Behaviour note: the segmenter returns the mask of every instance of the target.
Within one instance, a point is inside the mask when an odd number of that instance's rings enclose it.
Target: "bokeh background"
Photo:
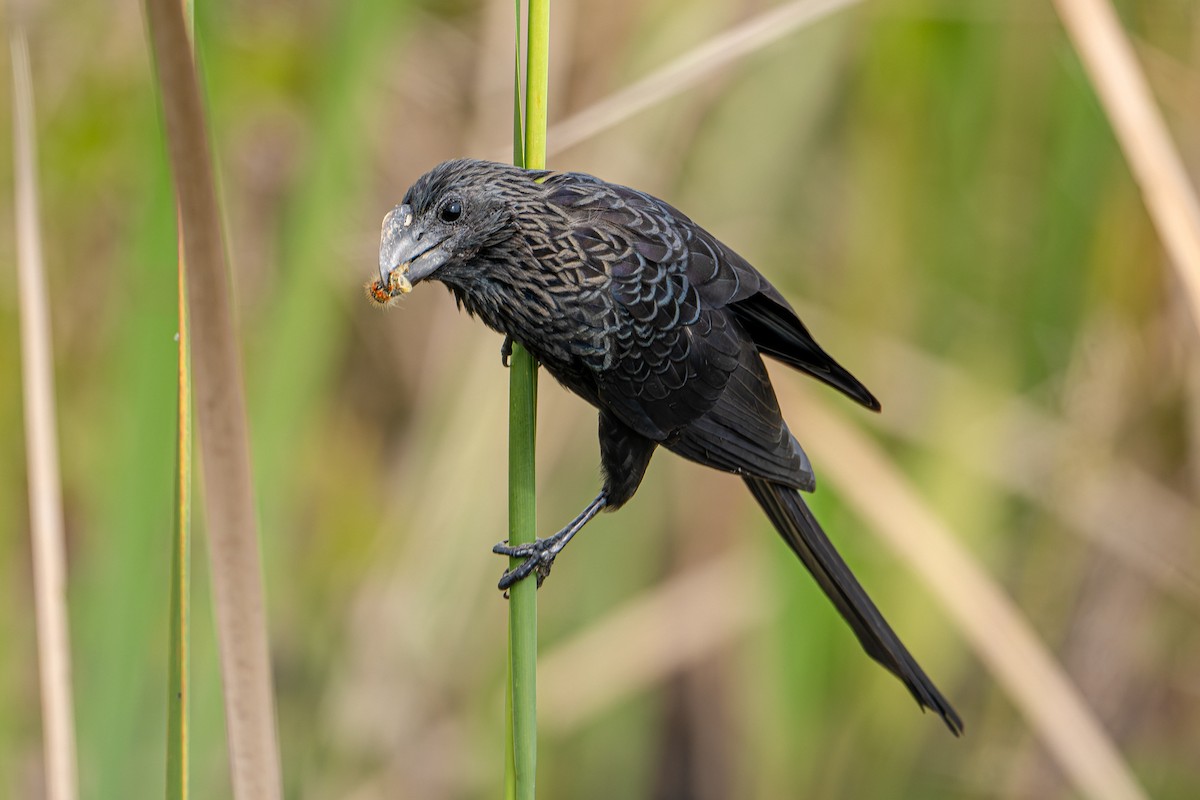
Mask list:
[[[869,0],[762,48],[695,86],[550,157],[551,167],[587,171],[661,195],[739,250],[793,300],[820,340],[883,399],[879,418],[784,370],[773,370],[797,437],[806,441],[805,405],[831,412],[885,449],[890,467],[1002,586],[1063,666],[1152,797],[1200,797],[1200,598],[1197,332],[1108,122],[1051,5],[1033,0]],[[493,586],[504,564],[489,552],[505,526],[506,386],[497,337],[465,317],[436,285],[423,286],[386,314],[367,306],[360,287],[375,271],[379,221],[420,173],[449,156],[505,157],[511,141],[513,9],[507,0],[198,3],[197,24],[243,339],[287,795],[294,798],[487,798],[500,792],[506,607]],[[957,741],[870,660],[734,479],[662,454],[630,506],[598,520],[567,550],[541,594],[540,791],[545,798],[1071,797],[1074,789],[929,588],[827,480],[812,501],[828,530],[898,632],[966,719],[967,736]],[[81,777],[84,798],[155,797],[163,783],[175,362],[175,215],[140,7],[136,3],[40,3],[31,31],[64,476]],[[40,743],[14,277],[11,254],[0,260],[0,781],[0,796],[39,797]],[[554,0],[550,122],[569,117],[771,5],[763,0]],[[1200,5],[1177,0],[1117,4],[1185,160],[1200,168]],[[539,424],[539,521],[548,532],[576,513],[598,487],[594,413],[543,375]],[[222,708],[201,535],[195,555],[193,788],[201,798],[227,794]],[[0,192],[2,252],[12,254],[11,192]]]

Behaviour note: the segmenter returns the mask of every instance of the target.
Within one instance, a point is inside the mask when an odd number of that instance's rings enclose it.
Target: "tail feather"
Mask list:
[[[867,653],[901,680],[920,705],[940,715],[949,729],[957,736],[963,732],[963,723],[958,715],[902,644],[840,556],[797,491],[789,487],[759,478],[744,476],[745,482],[780,534],[797,555],[853,630]]]

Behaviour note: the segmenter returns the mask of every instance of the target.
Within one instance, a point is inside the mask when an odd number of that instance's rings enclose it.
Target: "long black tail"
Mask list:
[[[963,724],[958,715],[902,644],[840,556],[797,491],[789,487],[756,477],[744,477],[745,482],[780,534],[797,555],[853,630],[867,653],[895,675],[904,683],[920,705],[938,713],[955,736],[962,734]]]

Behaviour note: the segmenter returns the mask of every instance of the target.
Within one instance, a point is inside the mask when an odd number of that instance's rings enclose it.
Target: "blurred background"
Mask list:
[[[804,409],[834,417],[886,453],[886,464],[1004,589],[1066,671],[1152,797],[1200,797],[1200,592],[1197,332],[1108,122],[1050,3],[990,0],[870,0],[789,34],[646,110],[557,151],[552,129],[550,164],[635,186],[672,202],[756,264],[795,304],[821,342],[883,400],[878,418],[787,370],[772,370],[799,440],[819,442]],[[505,535],[506,385],[497,336],[470,320],[432,283],[383,314],[365,302],[361,285],[376,272],[379,222],[417,176],[450,156],[509,157],[514,14],[510,0],[197,3],[197,27],[241,320],[287,795],[298,798],[495,797],[501,784],[506,607],[494,585],[504,565],[489,548]],[[1072,797],[1076,791],[936,596],[822,469],[855,474],[836,447],[814,444],[817,514],[893,626],[965,719],[967,734],[957,741],[870,660],[735,479],[659,454],[639,494],[620,514],[600,517],[568,550],[541,593],[539,789],[545,798]],[[139,5],[44,2],[30,28],[62,443],[81,782],[84,798],[157,797],[163,781],[176,328],[174,205]],[[0,272],[0,450],[0,796],[40,797],[40,740],[14,275],[8,255]],[[759,0],[554,0],[550,123],[568,118],[773,5]],[[1200,5],[1177,0],[1117,4],[1176,141],[1200,168]],[[594,495],[599,482],[594,412],[543,376],[539,412],[539,528],[554,531]],[[227,794],[222,711],[202,534],[195,547],[193,788],[202,798]],[[1,192],[0,236],[12,254],[11,192]]]

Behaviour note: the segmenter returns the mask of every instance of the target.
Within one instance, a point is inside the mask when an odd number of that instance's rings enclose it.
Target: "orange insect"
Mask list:
[[[367,282],[364,286],[368,299],[377,304],[384,306],[389,306],[394,302],[395,298],[388,288],[384,287],[378,278]]]
[[[400,295],[410,293],[413,287],[404,272],[400,270],[396,270],[389,274],[389,284],[386,286],[377,278],[370,281],[364,286],[368,299],[375,303],[387,307],[393,305]]]

